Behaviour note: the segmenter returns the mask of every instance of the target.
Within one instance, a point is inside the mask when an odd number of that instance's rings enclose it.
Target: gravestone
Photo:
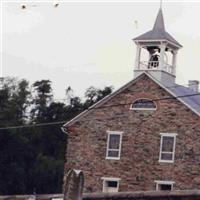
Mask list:
[[[82,171],[80,170],[75,170],[73,169],[69,171],[66,177],[66,181],[64,191],[64,200],[82,200],[82,196],[84,183],[84,176]]]

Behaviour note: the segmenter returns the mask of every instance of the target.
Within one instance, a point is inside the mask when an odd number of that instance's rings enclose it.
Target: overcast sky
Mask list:
[[[67,2],[62,1],[57,8],[52,6],[52,1],[42,2],[31,0],[26,3],[27,9],[21,10],[22,1],[18,0],[10,2],[8,0],[3,2],[2,26],[3,40],[3,76],[14,76],[20,78],[24,78],[32,82],[37,80],[48,79],[52,81],[56,98],[64,98],[66,86],[71,86],[77,95],[82,95],[86,88],[90,86],[102,87],[113,85],[116,89],[132,79],[134,66],[135,52],[136,47],[132,40],[135,37],[151,29],[154,23],[159,7],[159,1],[157,1],[101,2],[92,3],[83,1],[75,2]],[[183,46],[178,55],[177,82],[185,85],[189,79],[193,79],[200,80],[200,28],[199,24],[200,16],[200,1],[169,1],[165,0],[163,3],[163,8],[166,30],[180,42]],[[138,22],[136,27],[135,21]]]

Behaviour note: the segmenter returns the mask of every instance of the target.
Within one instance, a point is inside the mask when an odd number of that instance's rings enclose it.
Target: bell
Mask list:
[[[156,52],[160,52],[160,48],[156,46],[149,46],[151,47],[147,47],[147,49],[151,55],[155,54]]]

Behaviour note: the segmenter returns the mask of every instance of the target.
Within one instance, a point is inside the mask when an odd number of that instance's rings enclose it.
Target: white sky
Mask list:
[[[71,86],[77,95],[82,95],[86,88],[90,86],[102,87],[112,85],[117,88],[129,81],[133,78],[133,72],[136,46],[131,39],[143,33],[152,29],[159,6],[159,1],[153,1],[105,2],[67,2],[61,1],[60,5],[55,9],[52,5],[52,1],[41,2],[32,0],[28,1],[26,10],[21,10],[22,0],[11,1],[3,1],[2,27],[3,39],[2,50],[3,76],[13,76],[27,79],[32,83],[37,80],[48,79],[52,80],[55,96],[55,98],[64,98],[66,86]],[[177,82],[185,85],[189,79],[200,80],[200,28],[199,24],[200,16],[200,1],[169,1],[165,0],[163,3],[163,8],[166,30],[180,42],[183,46],[178,55]],[[136,20],[138,21],[138,28],[134,25]]]

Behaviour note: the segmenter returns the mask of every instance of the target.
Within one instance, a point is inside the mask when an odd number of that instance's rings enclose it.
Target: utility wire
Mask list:
[[[171,86],[167,86],[164,88],[170,89],[171,88],[186,87],[188,88],[186,89],[191,89],[187,86],[189,85],[180,85],[176,84],[176,85]],[[58,100],[62,101],[66,101],[66,98],[53,98],[52,101],[60,101]],[[144,90],[129,90],[132,92],[144,92]],[[158,89],[149,89],[151,90],[147,90],[150,91],[155,91]],[[156,79],[159,83],[159,80],[154,77],[154,79]],[[196,83],[192,84],[189,86],[195,85],[197,84],[194,84]],[[159,89],[163,89],[162,86],[161,88],[157,88]]]
[[[180,96],[172,97],[159,98],[155,99],[151,99],[151,101],[157,102],[156,101],[168,100],[172,99],[172,100],[180,98],[184,98],[193,96],[197,96],[200,95],[200,93],[196,93],[194,94],[184,95]],[[111,107],[120,106],[131,105],[133,102],[129,103],[115,104],[106,106],[102,106],[95,108],[90,108],[87,110],[93,109],[97,109]]]
[[[171,86],[166,86],[165,88],[169,89],[170,88],[187,87],[186,86],[178,85],[175,85]],[[67,100],[65,99],[59,98],[61,99],[56,98],[55,100],[53,97],[51,101],[50,99],[50,103],[61,100],[63,101]],[[33,114],[35,113],[30,111],[28,112],[29,111],[25,112],[23,116],[26,117],[28,115]],[[152,92],[158,90],[158,89],[162,90],[164,88],[161,87],[159,88],[153,89],[149,89],[148,92]],[[131,92],[137,93],[138,92],[144,92],[144,90],[128,90]],[[2,113],[4,113],[4,111],[0,111],[0,115]],[[158,82],[159,82],[159,80],[155,78]],[[197,85],[195,84],[191,84],[191,86],[193,85]],[[199,104],[196,102],[195,102],[195,103]],[[200,107],[200,104],[199,105]]]
[[[41,123],[28,125],[18,126],[1,127],[0,130],[19,129],[22,128],[39,127],[42,126],[46,126],[58,124],[66,123],[66,121],[57,121],[57,122]],[[197,93],[193,94],[185,95],[173,97],[158,98],[156,99],[150,99],[153,101],[157,101],[168,100],[172,99],[172,100],[176,99],[189,97],[196,96],[200,95],[200,93]],[[106,108],[113,107],[129,105],[131,105],[133,102],[130,103],[118,104],[109,105],[107,106],[91,107],[89,108],[84,111],[90,110]]]
[[[0,130],[16,129],[25,128],[37,127],[44,126],[54,125],[59,124],[66,123],[66,121],[58,121],[56,122],[41,123],[28,125],[15,126],[5,127],[1,127]]]
[[[4,127],[0,127],[0,130],[16,129],[23,128],[35,127],[46,126],[58,124],[66,123],[66,121],[58,121],[56,122],[51,122],[35,124],[28,125],[16,126]],[[171,97],[160,98],[154,99],[150,99],[153,101],[169,100],[172,99],[184,98],[194,96],[200,95],[200,93],[193,93],[195,94],[181,95],[183,96]],[[83,110],[84,111],[89,111],[89,110],[105,108],[112,107],[121,106],[130,105],[134,102],[130,102],[132,103],[116,104],[106,106],[92,107],[87,108],[89,109]],[[175,85],[171,86],[167,86],[164,88],[169,88],[184,87],[181,85]],[[130,92],[142,92],[145,90],[133,90]],[[158,89],[151,89],[147,91],[155,91]],[[156,81],[160,83],[160,81],[154,77],[156,80]],[[163,89],[161,86],[159,89]],[[28,112],[26,114],[30,113],[32,112]],[[197,103],[199,105],[196,101],[195,103]],[[193,85],[192,83],[191,85]],[[65,100],[64,98],[63,100]]]
[[[170,89],[171,88],[186,87],[188,89],[190,89],[188,85],[189,84],[180,85],[176,84],[176,85],[169,86],[165,86],[165,88]],[[51,98],[50,102],[58,101],[65,101],[68,99],[66,98],[53,98],[52,96],[52,100]],[[132,92],[144,92],[144,90],[129,90]],[[157,89],[149,89],[148,91],[156,91]],[[156,81],[162,84],[160,81],[154,77],[154,79],[156,79]],[[189,85],[191,86],[196,85],[196,83],[192,84]],[[158,89],[164,89],[161,87],[159,88]],[[32,112],[27,112],[27,114],[30,113]],[[64,102],[60,102],[62,103]]]

